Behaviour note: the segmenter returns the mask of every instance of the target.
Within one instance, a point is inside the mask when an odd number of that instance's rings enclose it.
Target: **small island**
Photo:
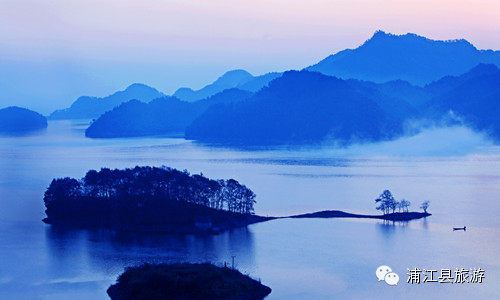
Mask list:
[[[411,202],[404,199],[397,201],[389,190],[384,190],[382,194],[377,198],[375,199],[375,203],[379,204],[375,209],[382,211],[383,215],[376,215],[354,214],[336,210],[328,210],[311,213],[290,216],[290,218],[359,218],[380,219],[388,221],[399,221],[404,222],[431,216],[427,211],[431,201],[424,201],[420,207],[424,212],[409,212],[408,209],[411,204]]]
[[[418,219],[429,216],[431,216],[431,214],[424,212],[404,212],[392,213],[381,215],[374,215],[354,214],[341,211],[337,210],[326,210],[312,213],[290,216],[290,218],[359,218],[380,219],[390,221],[408,221]]]
[[[222,180],[207,179],[203,174],[191,175],[187,170],[181,171],[167,167],[136,167],[132,169],[116,170],[104,168],[99,171],[91,170],[80,180],[68,178],[53,179],[44,196],[47,217],[43,221],[48,224],[82,228],[107,228],[126,231],[139,232],[193,233],[204,232],[218,233],[220,231],[268,220],[272,218],[254,215],[255,193],[234,179]]]
[[[218,267],[208,263],[200,264],[193,264],[183,263],[181,264],[160,264],[156,265],[146,264],[136,267],[127,268],[125,272],[119,276],[117,283],[109,287],[107,291],[112,300],[133,300],[170,299],[174,300],[181,299],[196,299],[245,300],[253,300],[262,299],[271,293],[272,289],[241,273],[237,270],[226,267]]]
[[[0,135],[21,135],[28,134],[32,132],[44,129],[47,127],[47,121],[45,117],[38,113],[34,111],[19,107],[11,106],[0,110]]]

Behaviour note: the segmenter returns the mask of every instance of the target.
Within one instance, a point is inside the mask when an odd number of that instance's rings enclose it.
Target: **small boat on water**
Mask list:
[[[466,226],[465,226],[461,228],[453,228],[453,231],[461,230],[466,231]]]

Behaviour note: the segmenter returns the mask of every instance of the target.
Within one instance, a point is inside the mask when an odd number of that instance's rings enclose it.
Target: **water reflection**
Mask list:
[[[385,239],[390,239],[394,236],[397,231],[398,228],[407,228],[409,223],[409,221],[398,221],[388,220],[384,220],[379,222],[378,221],[377,226],[378,232],[380,232],[382,237],[387,238]]]
[[[255,265],[254,233],[249,228],[240,228],[227,231],[218,235],[200,234],[193,235],[171,234],[143,234],[123,232],[118,232],[110,230],[71,230],[50,226],[46,230],[45,238],[51,259],[51,265],[56,269],[63,266],[72,265],[78,269],[79,264],[90,266],[94,270],[107,274],[115,274],[127,266],[136,265],[148,262],[152,263],[197,262],[210,262],[221,265],[225,262],[231,262],[231,256],[236,256],[237,266],[246,271],[251,271]],[[68,272],[64,276],[70,276],[72,272]]]
[[[421,223],[422,224],[422,228],[426,230],[428,230],[428,226],[427,217],[424,217]]]
[[[0,132],[0,138],[18,138],[36,136],[45,135],[47,131],[47,128],[39,128],[41,129],[36,129],[24,131],[18,131],[4,132]]]

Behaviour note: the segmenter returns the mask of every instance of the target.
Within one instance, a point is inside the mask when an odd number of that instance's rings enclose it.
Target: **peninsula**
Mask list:
[[[347,213],[342,211],[336,210],[326,210],[324,211],[290,216],[290,218],[358,218],[379,219],[391,221],[408,221],[425,217],[433,215],[426,212],[398,212],[381,215],[368,215]]]
[[[396,201],[388,189],[375,201],[380,204],[377,209],[383,211],[383,215],[365,215],[348,213],[336,210],[330,210],[284,217],[262,217],[254,214],[255,193],[234,179],[220,180],[209,179],[202,174],[191,175],[187,170],[181,171],[168,167],[136,167],[132,169],[114,170],[104,168],[99,171],[89,170],[82,179],[66,178],[53,179],[44,196],[47,218],[43,219],[45,223],[58,226],[93,229],[107,228],[114,230],[147,233],[216,233],[233,228],[246,226],[250,224],[281,218],[365,218],[395,221],[408,221],[430,216],[427,212],[429,201],[423,203],[424,212],[408,212],[409,200]],[[401,212],[395,212],[398,207]]]

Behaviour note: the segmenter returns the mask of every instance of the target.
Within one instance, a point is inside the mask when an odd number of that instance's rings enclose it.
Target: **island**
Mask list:
[[[34,111],[28,109],[15,106],[11,106],[6,108],[0,109],[0,135],[21,135],[28,134],[32,132],[44,129],[47,127],[47,119],[42,115]]]
[[[317,212],[290,216],[290,218],[359,218],[380,219],[390,221],[408,221],[422,218],[433,215],[426,212],[399,212],[380,215],[374,215],[354,214],[341,211],[337,210],[326,210]]]
[[[178,263],[176,264],[145,264],[141,266],[127,268],[125,272],[119,276],[117,283],[109,287],[107,291],[112,300],[166,299],[204,299],[218,299],[223,300],[227,299],[250,300],[262,299],[272,292],[270,288],[234,269],[225,267],[220,267],[207,263],[200,264]]]
[[[220,180],[209,179],[202,174],[191,175],[187,170],[181,171],[168,167],[137,167],[124,170],[103,168],[99,171],[89,170],[82,179],[66,178],[54,178],[44,194],[44,201],[47,217],[42,220],[46,223],[57,226],[92,229],[100,229],[107,228],[115,230],[145,233],[218,233],[222,231],[255,223],[284,218],[367,218],[394,221],[408,221],[430,216],[428,212],[429,201],[425,201],[421,207],[425,212],[407,212],[411,202],[404,199],[396,201],[389,190],[385,190],[374,202],[379,203],[377,209],[383,211],[383,215],[365,215],[348,213],[336,210],[332,210],[282,217],[259,216],[254,214],[255,193],[234,179]]]
[[[411,202],[405,199],[398,201],[396,200],[390,190],[384,190],[379,197],[375,199],[375,203],[379,205],[375,209],[382,211],[383,215],[375,215],[357,214],[349,213],[337,210],[328,210],[311,213],[290,216],[289,218],[357,218],[380,219],[387,221],[396,221],[404,222],[431,216],[427,211],[431,201],[424,201],[420,207],[424,212],[409,212],[408,209],[411,205]]]
[[[99,171],[91,170],[80,180],[67,177],[52,180],[44,195],[47,217],[43,221],[48,224],[70,227],[85,228],[107,228],[125,231],[140,232],[192,233],[207,232],[217,233],[224,230],[273,219],[269,217],[262,217],[254,214],[255,194],[251,190],[234,179],[222,180],[211,180],[201,174],[191,175],[187,170],[181,171],[168,167],[138,167],[121,170],[104,168]]]

